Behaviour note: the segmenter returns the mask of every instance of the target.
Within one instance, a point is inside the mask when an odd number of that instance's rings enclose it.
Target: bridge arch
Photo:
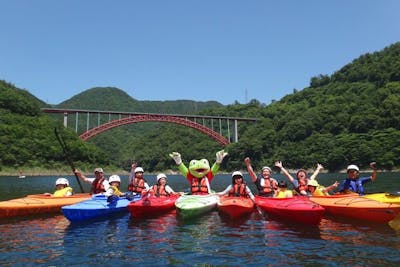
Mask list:
[[[144,114],[142,115],[138,115],[116,119],[98,126],[87,131],[80,135],[80,138],[85,141],[101,133],[116,127],[123,125],[144,122],[165,122],[178,124],[186,126],[197,130],[209,136],[216,141],[222,145],[225,146],[229,144],[229,140],[224,137],[218,133],[200,124],[187,119],[170,115]]]

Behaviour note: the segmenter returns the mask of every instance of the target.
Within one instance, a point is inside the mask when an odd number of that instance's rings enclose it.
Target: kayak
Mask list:
[[[175,205],[178,215],[182,218],[186,219],[195,217],[206,213],[216,208],[219,197],[215,195],[182,195],[176,200]]]
[[[270,215],[293,222],[296,222],[308,225],[318,225],[323,217],[325,210],[322,206],[309,200],[308,197],[297,196],[289,198],[279,198],[256,196],[255,201],[258,206],[269,215]]]
[[[249,198],[242,197],[238,197],[222,196],[218,202],[217,205],[218,211],[231,217],[234,218],[240,217],[247,214],[251,213],[254,209],[254,205],[253,201]]]
[[[134,196],[134,200],[129,200],[125,197],[120,197],[115,201],[111,202],[107,202],[107,197],[103,195],[93,195],[92,198],[75,204],[62,207],[62,211],[64,215],[69,221],[74,222],[84,221],[86,220],[98,218],[103,218],[111,216],[115,214],[128,212],[127,205],[133,201],[138,200],[142,197],[140,195]]]
[[[387,203],[400,204],[400,194],[382,193],[375,193],[371,194],[368,194],[364,196],[364,197],[375,200],[381,202]]]
[[[364,220],[382,223],[386,223],[394,219],[400,212],[400,205],[393,204],[389,203],[385,203],[374,200],[364,197],[360,196],[348,195],[333,195],[331,196],[320,196],[310,197],[311,200],[319,204],[325,208],[327,212],[333,215],[347,217],[355,219]]]
[[[66,205],[70,205],[90,198],[90,194],[76,194],[71,196],[63,197],[54,197],[50,195],[44,194],[35,194],[33,195],[27,195],[26,197],[8,200],[0,202],[0,218],[7,217],[21,216],[38,214],[49,213],[54,213],[61,212],[61,207]]]
[[[158,197],[154,196],[146,197],[134,202],[132,202],[128,205],[128,209],[132,217],[138,217],[136,218],[150,216],[161,214],[175,209],[175,201],[178,199],[179,195],[174,195],[167,197]]]

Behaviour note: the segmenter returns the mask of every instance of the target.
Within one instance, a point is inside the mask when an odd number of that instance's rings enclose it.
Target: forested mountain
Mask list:
[[[331,75],[322,74],[310,79],[310,86],[286,96],[280,100],[268,105],[252,100],[246,105],[236,103],[225,107],[217,102],[171,101],[139,101],[132,98],[123,91],[116,88],[92,88],[56,106],[62,108],[171,113],[203,114],[208,115],[255,117],[260,119],[256,124],[239,124],[239,142],[225,148],[230,153],[222,165],[222,170],[231,171],[237,169],[244,169],[243,159],[247,156],[251,157],[257,170],[263,165],[273,165],[273,161],[280,160],[289,168],[314,168],[318,162],[330,170],[338,170],[353,162],[366,169],[370,161],[376,161],[381,169],[400,168],[400,43],[395,43],[381,51],[361,56]],[[69,131],[65,133],[73,145],[74,159],[82,164],[92,165],[96,163],[125,167],[129,166],[131,160],[136,160],[148,171],[176,169],[168,154],[173,151],[181,152],[185,163],[194,158],[208,158],[212,163],[215,159],[215,152],[221,149],[220,145],[206,136],[192,129],[168,123],[143,123],[119,127],[106,132],[85,143],[80,142],[75,134]],[[7,153],[0,156],[0,166],[18,166],[25,165],[60,166],[63,160],[60,150],[52,133],[54,126],[62,122],[51,122],[50,117],[40,114],[38,108],[46,104],[25,92],[3,81],[0,85],[0,121],[0,148]],[[24,100],[29,103],[20,106],[14,103]]]

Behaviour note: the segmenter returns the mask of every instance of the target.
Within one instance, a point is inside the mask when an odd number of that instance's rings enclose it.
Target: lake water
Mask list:
[[[158,217],[141,220],[133,218],[127,213],[119,217],[76,224],[71,224],[61,213],[0,220],[0,266],[132,266],[136,264],[143,266],[400,266],[400,231],[392,229],[389,225],[364,222],[339,218],[325,217],[318,226],[305,226],[262,217],[257,212],[235,221],[221,216],[216,210],[201,217],[188,221],[181,221],[174,212]],[[12,199],[34,193],[53,192],[56,177],[28,177],[24,179],[13,177],[0,177],[0,200]],[[400,173],[379,173],[376,182],[368,184],[365,189],[369,192],[377,192],[400,190]],[[189,187],[184,177],[178,175],[170,175],[168,182],[177,191],[184,191]],[[216,191],[221,191],[231,182],[230,175],[218,175],[213,179],[212,186]],[[318,178],[321,184],[328,185],[336,180],[341,181],[346,174],[321,174]],[[73,175],[68,179],[77,192],[80,190]],[[155,176],[145,176],[150,185],[155,182]],[[127,187],[127,177],[123,176],[122,189]],[[255,193],[256,192],[247,175],[246,180]],[[282,175],[278,174],[274,178],[282,179]],[[85,185],[86,192],[89,187]]]

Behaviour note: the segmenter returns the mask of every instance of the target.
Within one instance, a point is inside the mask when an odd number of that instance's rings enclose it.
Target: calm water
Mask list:
[[[145,266],[400,266],[400,232],[385,225],[328,217],[323,219],[318,226],[310,227],[264,218],[255,213],[236,221],[222,217],[215,211],[191,221],[181,221],[173,212],[160,217],[141,220],[131,218],[129,214],[125,214],[120,217],[78,224],[72,224],[60,214],[0,220],[0,266],[90,266],[94,265],[111,266],[131,266],[138,264]],[[57,177],[28,177],[24,179],[13,177],[0,177],[0,201],[34,193],[53,192],[53,185]],[[377,181],[366,186],[368,192],[400,190],[400,173],[379,173]],[[185,190],[188,186],[183,176],[169,176],[169,184],[177,191]],[[218,191],[224,189],[230,181],[230,176],[219,175],[213,179],[212,187]],[[326,185],[343,178],[345,174],[322,174],[319,178],[320,183]],[[73,187],[79,191],[74,177],[68,177]],[[154,183],[156,177],[148,176],[149,184]],[[126,188],[127,177],[123,177],[125,181],[121,187]],[[274,177],[281,180],[280,174]]]

